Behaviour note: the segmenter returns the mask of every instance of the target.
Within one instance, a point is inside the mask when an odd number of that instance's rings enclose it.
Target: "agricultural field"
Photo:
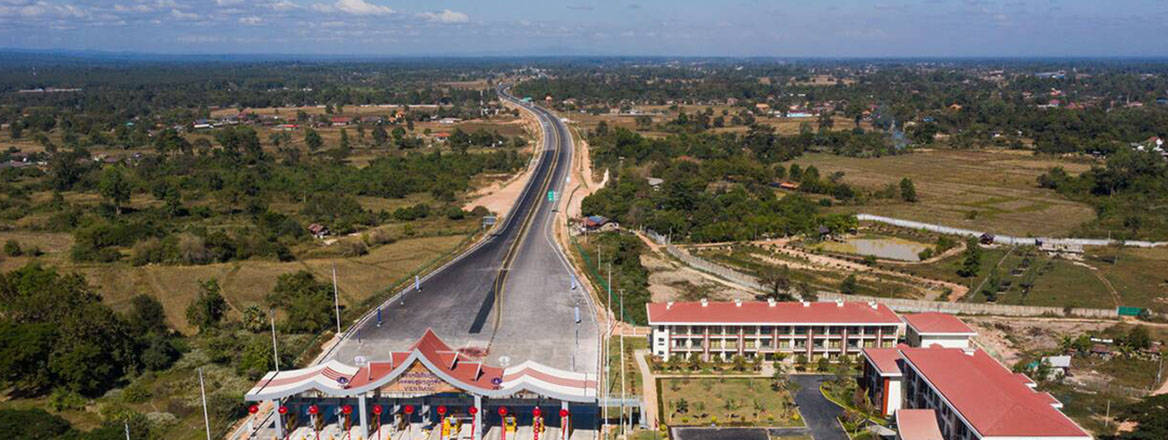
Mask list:
[[[804,167],[814,164],[824,176],[843,171],[843,182],[871,191],[876,191],[905,177],[914,181],[919,201],[914,203],[886,199],[870,200],[866,205],[834,207],[836,212],[859,212],[1016,236],[1065,236],[1081,224],[1094,218],[1093,209],[1086,204],[1069,200],[1052,190],[1037,187],[1036,178],[1052,167],[1061,166],[1073,175],[1090,169],[1091,162],[1037,156],[1028,151],[996,150],[921,150],[908,154],[875,158],[854,158],[820,153],[806,154],[792,161]]]
[[[802,426],[802,421],[790,392],[781,388],[772,388],[774,381],[768,378],[661,378],[658,382],[660,410],[663,414],[662,422],[671,426],[716,424],[720,426]]]

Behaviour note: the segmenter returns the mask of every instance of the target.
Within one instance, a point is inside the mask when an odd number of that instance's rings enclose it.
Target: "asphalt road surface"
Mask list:
[[[595,374],[598,361],[598,330],[591,301],[582,288],[572,289],[572,276],[567,264],[552,238],[553,204],[548,201],[548,190],[560,197],[569,171],[573,144],[569,130],[555,115],[533,104],[520,102],[502,92],[501,97],[517,103],[534,112],[543,128],[544,148],[533,174],[516,203],[493,234],[445,266],[423,278],[420,291],[410,288],[381,306],[382,325],[376,321],[377,310],[372,311],[347,333],[328,356],[350,364],[360,355],[370,360],[386,360],[390,352],[404,350],[430,327],[452,347],[485,350],[490,364],[506,366],[532,360],[557,368]],[[581,322],[575,322],[574,307],[579,307]]]
[[[797,383],[800,387],[794,398],[800,412],[814,440],[848,440],[848,437],[836,419],[842,414],[842,409],[824,397],[819,388],[821,383],[835,379],[830,375],[807,375],[795,374],[790,376],[791,380]]]

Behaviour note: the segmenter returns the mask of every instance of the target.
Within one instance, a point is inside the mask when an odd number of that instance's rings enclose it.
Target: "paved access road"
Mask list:
[[[551,236],[554,208],[547,195],[549,190],[561,195],[570,166],[573,145],[570,132],[562,121],[549,111],[510,96],[505,88],[500,88],[500,98],[516,103],[534,114],[542,126],[543,149],[530,179],[516,203],[492,235],[450,263],[422,279],[420,292],[410,288],[381,306],[382,326],[377,325],[375,309],[346,333],[329,357],[351,364],[358,355],[373,360],[384,360],[391,351],[405,349],[429,327],[453,347],[486,350],[489,363],[513,365],[530,359],[557,368],[593,373],[597,371],[598,335],[595,314],[589,298],[582,288],[573,289],[570,269]],[[581,322],[577,326],[573,308],[579,306]],[[501,293],[496,296],[496,286],[502,286]]]
[[[848,437],[836,419],[843,413],[841,408],[824,397],[819,388],[822,383],[834,379],[833,375],[809,375],[795,374],[790,376],[790,380],[798,384],[800,388],[794,398],[801,414],[814,440],[848,440]]]

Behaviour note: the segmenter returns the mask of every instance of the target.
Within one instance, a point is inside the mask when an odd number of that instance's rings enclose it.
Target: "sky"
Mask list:
[[[274,54],[409,56],[609,55],[628,56],[897,57],[1168,56],[1168,0],[780,0],[764,1],[742,0],[465,0],[0,0],[0,48],[31,50],[85,50],[171,54]]]

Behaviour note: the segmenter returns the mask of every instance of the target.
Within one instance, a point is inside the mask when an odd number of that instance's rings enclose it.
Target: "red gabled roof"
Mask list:
[[[704,306],[699,302],[657,303],[647,304],[649,323],[654,324],[682,323],[769,324],[900,324],[900,319],[891,309],[879,303],[845,302],[841,303],[831,302],[777,302],[772,304],[764,301],[738,302],[709,302]]]
[[[900,351],[907,364],[919,372],[982,437],[1045,437],[1052,436],[1089,438],[1088,434],[1066,416],[1054,408],[1051,396],[1032,390],[1010,371],[979,349],[968,354],[964,349],[932,347],[928,348],[901,348]]]
[[[867,358],[881,376],[901,376],[902,372],[900,367],[897,362],[901,357],[899,350],[900,347],[908,347],[902,344],[896,348],[866,348],[862,350],[863,355]]]
[[[901,409],[896,412],[896,420],[898,433],[901,440],[944,440],[938,425],[935,410],[931,409]]]
[[[502,379],[504,369],[485,365],[477,361],[473,361],[461,356],[441,340],[433,331],[428,329],[424,335],[410,347],[409,351],[391,353],[391,362],[372,362],[360,368],[357,374],[350,378],[349,388],[358,387],[379,380],[401,366],[415,350],[440,372],[454,379],[453,385],[463,387],[475,387],[493,390],[497,385],[493,383],[494,379]]]
[[[934,312],[920,313],[903,315],[904,322],[920,334],[977,334],[974,330],[953,315],[944,313]]]

